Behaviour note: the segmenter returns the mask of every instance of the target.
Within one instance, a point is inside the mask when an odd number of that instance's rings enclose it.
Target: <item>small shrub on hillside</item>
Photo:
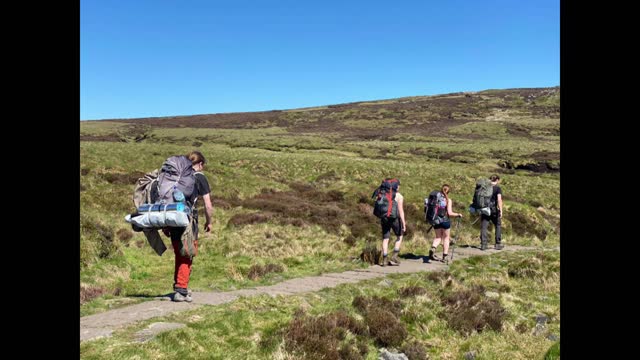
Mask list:
[[[348,332],[358,336],[366,336],[367,330],[363,323],[346,314],[345,312],[339,311],[314,318],[300,313],[290,322],[285,331],[285,348],[289,351],[299,354],[305,354],[305,358],[332,359],[340,359],[342,354],[357,359],[356,354],[359,354],[362,347],[358,346],[358,351],[357,353],[352,348],[354,344],[344,341]]]
[[[81,284],[80,291],[80,305],[84,304],[106,293],[107,291],[105,288],[97,286],[82,286]]]
[[[405,344],[399,350],[406,355],[410,360],[428,360],[429,356],[428,356],[426,348],[421,344],[417,341],[413,341]]]
[[[270,221],[273,217],[273,213],[257,213],[245,214],[243,213],[234,215],[228,222],[229,225],[235,226],[239,226],[243,225],[250,224],[264,223]]]
[[[375,296],[370,297],[360,296],[356,296],[352,302],[352,304],[360,313],[364,315],[368,311],[372,309],[376,308],[390,312],[394,315],[398,317],[402,314],[403,305],[400,300],[391,300],[387,298]]]
[[[400,322],[396,316],[383,308],[375,307],[370,309],[366,312],[365,319],[366,323],[369,329],[369,334],[375,339],[376,343],[382,346],[400,346],[408,334],[408,333],[404,325]]]
[[[499,301],[493,299],[489,299],[484,295],[485,289],[481,286],[475,286],[471,288],[453,292],[446,294],[442,297],[441,302],[446,307],[441,315],[446,319],[449,326],[453,329],[466,336],[470,335],[473,331],[480,332],[489,329],[496,331],[501,331],[503,321],[506,316],[506,311]]]
[[[283,272],[284,268],[280,265],[276,264],[268,264],[264,266],[257,264],[250,267],[247,277],[252,280],[256,280],[265,275],[272,272]]]
[[[371,242],[367,242],[363,251],[360,255],[361,260],[366,263],[373,264],[371,265],[378,264],[381,256],[380,252],[382,252],[376,247],[375,243]]]
[[[409,297],[414,297],[420,295],[426,294],[428,292],[425,288],[417,286],[407,286],[409,287],[405,287],[398,290],[398,294],[402,297],[404,298]]]

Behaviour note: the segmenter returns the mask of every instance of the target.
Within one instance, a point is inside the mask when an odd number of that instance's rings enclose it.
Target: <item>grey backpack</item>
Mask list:
[[[192,205],[195,192],[195,172],[192,166],[192,162],[185,156],[172,156],[164,162],[159,172],[157,180],[157,198],[153,200],[155,203],[168,204],[183,201],[183,200]],[[183,197],[179,195],[181,191]]]
[[[425,221],[432,225],[436,225],[440,224],[444,222],[448,219],[447,205],[447,200],[443,193],[437,190],[431,192],[429,196],[425,200]]]
[[[490,208],[491,204],[491,200],[493,193],[493,186],[490,180],[485,178],[482,178],[477,180],[473,198],[472,203],[469,209],[472,213],[476,212],[481,214],[490,215],[491,211]]]

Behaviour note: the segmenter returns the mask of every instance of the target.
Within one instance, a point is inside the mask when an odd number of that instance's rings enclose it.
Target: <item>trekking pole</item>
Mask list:
[[[433,227],[433,226],[432,224],[428,230],[427,229],[426,235],[428,235],[431,230]]]
[[[454,253],[455,249],[455,245],[457,242],[457,238],[458,240],[459,233],[460,217],[458,217],[456,221],[456,236],[452,244],[451,259],[449,260],[453,261]]]

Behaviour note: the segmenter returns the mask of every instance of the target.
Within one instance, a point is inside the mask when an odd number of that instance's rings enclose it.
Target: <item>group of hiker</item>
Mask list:
[[[399,254],[403,236],[406,231],[406,222],[404,214],[404,198],[400,192],[400,179],[388,178],[373,192],[374,206],[374,215],[380,218],[382,230],[382,254],[379,265],[384,266],[390,265],[395,266],[400,265]],[[463,218],[462,214],[453,211],[453,202],[449,195],[452,187],[445,183],[439,191],[434,191],[424,200],[425,219],[431,226],[427,233],[432,229],[435,231],[435,236],[426,262],[433,260],[447,262],[450,240],[451,218]],[[495,229],[495,249],[500,250],[504,248],[501,236],[501,221],[503,210],[502,191],[499,185],[501,178],[497,175],[493,175],[488,179],[481,179],[476,185],[473,201],[470,207],[470,211],[480,214],[481,224],[480,249],[485,251],[488,247],[488,223],[493,222]],[[388,247],[391,229],[397,237],[391,258],[388,257]],[[443,247],[442,259],[436,256],[435,251],[442,241]]]
[[[167,249],[158,233],[159,229],[170,238],[175,255],[174,288],[173,302],[192,302],[192,293],[188,287],[193,259],[197,253],[198,241],[198,215],[195,204],[202,197],[204,204],[205,222],[203,228],[206,233],[211,231],[213,211],[209,182],[202,172],[207,161],[200,151],[193,151],[185,156],[174,156],[167,159],[159,170],[154,170],[138,180],[134,193],[134,203],[137,209],[136,213],[128,215],[125,219],[132,224],[134,231],[142,231],[152,247],[160,256]],[[399,253],[406,227],[404,208],[404,198],[400,192],[400,183],[398,179],[386,178],[374,192],[374,215],[380,218],[382,233],[382,256],[379,264],[383,266],[400,264]],[[427,260],[447,261],[450,240],[451,218],[462,218],[462,214],[453,211],[453,202],[449,197],[451,186],[444,184],[439,191],[433,191],[425,201],[425,219],[436,232]],[[489,222],[495,225],[495,249],[502,249],[501,236],[501,221],[503,206],[499,175],[492,175],[489,182],[478,182],[470,211],[476,211],[480,214],[482,222],[481,239],[481,250],[487,250],[488,235],[487,231]],[[393,249],[393,255],[388,260],[388,248],[391,231],[397,236]],[[435,254],[436,249],[442,241],[443,247],[443,256],[440,260]]]

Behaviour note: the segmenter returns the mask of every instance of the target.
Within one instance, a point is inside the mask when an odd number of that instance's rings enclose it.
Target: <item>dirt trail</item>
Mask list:
[[[169,297],[112,310],[103,313],[87,316],[80,318],[80,340],[83,341],[111,335],[114,331],[132,324],[136,322],[177,312],[194,309],[203,305],[217,305],[230,302],[242,296],[251,296],[263,294],[275,295],[289,295],[317,291],[323,288],[329,288],[346,283],[354,283],[364,280],[381,277],[394,273],[406,273],[436,271],[445,269],[449,266],[439,262],[424,263],[424,256],[411,259],[402,259],[400,266],[388,266],[384,267],[373,265],[366,269],[361,269],[337,273],[328,273],[318,276],[312,276],[287,280],[273,285],[225,292],[193,292],[193,303],[178,303],[170,301]],[[499,252],[493,249],[482,251],[474,247],[463,247],[455,249],[454,261],[472,256],[490,255]],[[505,247],[504,251],[512,251],[533,250],[538,248],[513,245]]]

